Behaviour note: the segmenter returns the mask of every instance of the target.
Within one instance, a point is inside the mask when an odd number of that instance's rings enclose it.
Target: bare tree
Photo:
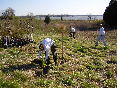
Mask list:
[[[14,12],[16,12],[11,8],[10,7],[5,10],[7,11],[5,11],[7,16],[15,16]]]
[[[29,12],[27,16],[29,18],[32,20],[34,16],[35,15],[31,12]]]
[[[8,8],[4,11],[2,13],[2,19],[12,19],[13,17],[14,16],[15,16],[14,12],[16,12],[11,8],[10,7]]]

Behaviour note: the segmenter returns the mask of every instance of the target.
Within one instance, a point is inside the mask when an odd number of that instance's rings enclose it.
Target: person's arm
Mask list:
[[[76,32],[76,28],[74,26],[74,32]]]
[[[46,52],[45,56],[46,54],[45,58],[45,62],[47,60],[50,53],[50,50],[48,49],[47,48],[45,54]]]
[[[42,56],[42,51],[39,51],[38,53],[38,57],[39,59],[42,58],[41,54]]]

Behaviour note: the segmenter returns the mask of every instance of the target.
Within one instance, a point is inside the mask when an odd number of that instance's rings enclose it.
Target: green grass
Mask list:
[[[11,81],[9,79],[9,81],[2,79],[0,79],[0,88],[20,88],[19,84],[17,82]]]
[[[29,44],[25,46],[18,48],[15,47],[6,49],[0,48],[0,88],[52,88],[66,88],[64,87],[71,88],[76,88],[74,87],[83,88],[99,88],[103,87],[116,88],[117,86],[117,59],[116,61],[117,55],[117,37],[116,39],[117,34],[117,30],[107,31],[106,38],[108,46],[104,47],[103,43],[99,43],[99,46],[95,47],[95,41],[97,37],[97,35],[96,31],[79,31],[76,35],[76,39],[70,38],[67,31],[70,23],[74,22],[77,26],[83,24],[84,21],[53,21],[47,26],[46,27],[42,21],[36,21],[38,20],[34,21],[36,26],[34,33],[34,38],[36,42],[36,44]],[[43,72],[43,68],[39,67],[39,65],[30,63],[35,59],[39,57],[37,55],[38,47],[38,43],[44,39],[44,38],[49,37],[53,39],[54,39],[57,45],[57,51],[59,59],[58,60],[58,66],[55,66],[51,55],[50,59],[51,57],[51,63],[49,73],[44,75]],[[65,61],[64,64],[60,64],[62,60],[61,47],[62,41],[62,37],[61,30],[63,29],[59,29],[61,24],[65,26],[66,26],[66,30],[64,32],[63,42],[64,52],[64,57]],[[91,22],[92,23],[91,25],[95,23]]]

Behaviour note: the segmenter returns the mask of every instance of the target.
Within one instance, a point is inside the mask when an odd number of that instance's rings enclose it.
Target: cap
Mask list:
[[[99,25],[102,26],[102,24]]]

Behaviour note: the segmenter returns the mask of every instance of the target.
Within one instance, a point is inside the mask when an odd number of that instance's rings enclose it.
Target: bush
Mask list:
[[[50,22],[50,17],[48,16],[46,16],[44,22],[47,24],[51,23]]]

